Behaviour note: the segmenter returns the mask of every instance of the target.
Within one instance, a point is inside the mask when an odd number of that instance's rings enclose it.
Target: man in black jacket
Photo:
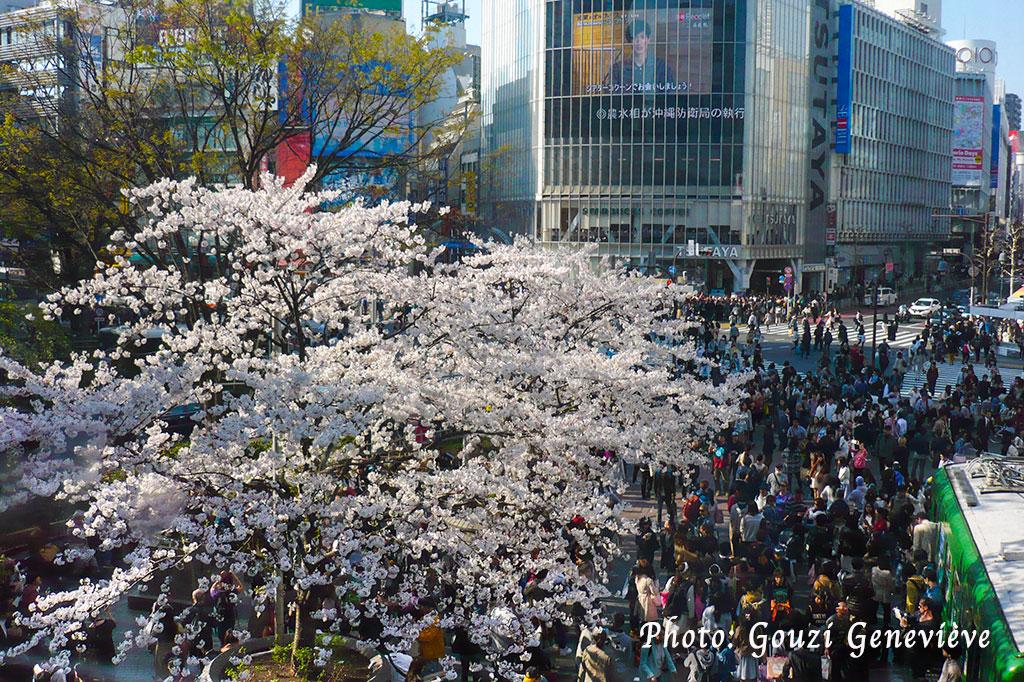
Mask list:
[[[654,495],[657,501],[657,524],[661,526],[663,517],[662,512],[663,506],[667,508],[667,511],[670,522],[674,525],[676,521],[676,504],[675,500],[676,492],[676,481],[675,476],[671,470],[667,466],[663,466],[656,473],[654,477],[653,488]]]

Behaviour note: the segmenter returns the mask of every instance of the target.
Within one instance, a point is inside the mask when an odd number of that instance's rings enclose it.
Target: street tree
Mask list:
[[[313,15],[294,21],[283,3],[198,0],[170,3],[155,0],[130,0],[115,6],[83,3],[62,10],[60,24],[74,28],[55,32],[52,18],[24,24],[22,39],[40,55],[29,68],[16,62],[0,72],[5,94],[0,100],[0,195],[13,199],[3,221],[22,231],[52,239],[68,262],[59,277],[68,284],[83,276],[114,231],[134,231],[135,217],[122,211],[122,190],[146,186],[162,178],[196,178],[201,185],[234,184],[251,188],[263,170],[275,167],[280,149],[297,165],[316,165],[313,187],[333,178],[385,168],[400,169],[418,161],[419,141],[446,122],[420,120],[415,112],[437,97],[446,73],[462,56],[447,48],[432,48],[429,34],[415,38],[404,33],[404,24],[362,15]],[[63,83],[59,95],[54,93],[53,82]]]
[[[208,189],[193,181],[163,181],[132,193],[132,201],[148,218],[138,233],[113,238],[127,250],[144,238],[165,249],[183,231],[198,243],[231,243],[223,270],[202,282],[185,277],[169,257],[146,267],[121,256],[91,279],[59,292],[46,306],[50,315],[92,305],[98,294],[132,312],[118,346],[31,372],[7,356],[0,361],[11,380],[0,392],[22,407],[0,411],[0,450],[17,453],[23,467],[19,492],[4,498],[9,505],[36,495],[65,500],[83,509],[73,531],[102,550],[121,547],[128,554],[112,577],[39,598],[36,610],[15,617],[33,636],[6,657],[45,641],[55,653],[80,643],[89,619],[154,577],[190,564],[223,568],[266,581],[267,593],[293,605],[293,651],[318,644],[315,633],[352,632],[369,641],[401,651],[428,625],[466,626],[494,662],[530,646],[537,622],[563,618],[570,607],[590,614],[601,595],[622,525],[623,460],[640,466],[685,465],[705,456],[701,444],[734,419],[740,376],[717,385],[703,379],[686,324],[673,318],[665,288],[617,269],[594,270],[590,253],[541,251],[525,243],[482,246],[477,255],[444,265],[408,218],[426,207],[400,204],[316,211],[335,194],[304,192],[313,169],[292,188],[264,175],[261,189]],[[203,406],[188,433],[168,427],[166,410],[191,402]],[[163,329],[161,348],[142,357],[134,351],[145,329]],[[144,629],[126,633],[121,652],[150,638]],[[540,575],[538,591],[524,598],[521,579]],[[361,316],[366,309],[376,310],[375,325]],[[66,560],[88,550],[66,549]],[[150,617],[159,620],[165,600]]]
[[[1006,225],[1003,249],[1004,256],[999,257],[999,261],[1002,267],[1002,273],[1009,278],[1009,295],[1013,294],[1022,284],[1020,277],[1022,263],[1024,263],[1024,220],[1013,220]]]

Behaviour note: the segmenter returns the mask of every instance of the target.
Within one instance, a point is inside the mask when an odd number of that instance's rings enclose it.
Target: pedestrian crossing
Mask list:
[[[878,328],[877,342],[880,346],[884,340],[890,348],[905,349],[910,347],[923,330],[924,324],[908,324],[899,326],[894,341],[889,341],[886,329],[880,321]],[[792,343],[793,337],[785,325],[779,324],[766,329],[763,324],[761,328],[763,339],[775,342],[786,341]],[[847,323],[848,336],[851,347],[859,344],[855,326],[851,323]],[[869,319],[865,323],[865,348],[870,349],[872,342],[872,331]],[[839,347],[839,337],[837,332],[833,331],[833,351]],[[747,330],[746,325],[740,325],[740,339],[745,341]]]
[[[934,395],[939,396],[944,395],[947,386],[955,388],[961,376],[961,371],[965,364],[958,362],[951,365],[943,362],[937,363],[938,375]],[[902,395],[917,395],[922,387],[926,387],[928,363],[920,371],[912,370],[905,375],[902,387]],[[974,368],[974,372],[978,379],[985,375],[989,375],[990,371],[982,364],[966,363]],[[1005,384],[1008,377],[1004,373],[1008,370],[996,368]]]

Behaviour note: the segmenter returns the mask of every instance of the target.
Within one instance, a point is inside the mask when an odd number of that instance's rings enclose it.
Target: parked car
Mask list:
[[[940,301],[935,298],[918,298],[909,308],[909,314],[913,317],[928,318],[933,313],[942,307]]]
[[[896,292],[891,287],[879,287],[877,291],[878,293],[878,306],[890,306],[895,305],[897,298]],[[872,296],[873,290],[864,296],[863,304],[867,306],[873,305]]]

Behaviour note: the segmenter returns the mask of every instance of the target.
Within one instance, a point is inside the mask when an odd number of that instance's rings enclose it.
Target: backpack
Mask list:
[[[771,602],[771,622],[774,624],[779,623],[783,619],[789,616],[791,609],[791,605],[789,600],[781,601],[777,601],[773,599]]]
[[[701,502],[699,497],[694,492],[687,500],[684,506],[682,516],[688,520],[695,520],[699,515]]]

